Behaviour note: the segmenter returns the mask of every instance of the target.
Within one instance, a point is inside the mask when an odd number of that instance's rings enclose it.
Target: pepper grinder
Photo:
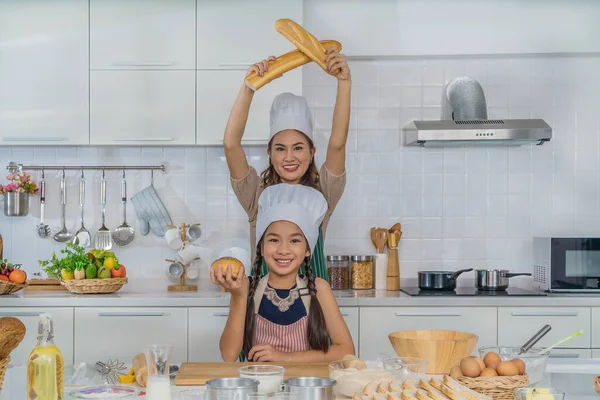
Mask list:
[[[399,229],[390,229],[387,236],[388,242],[388,260],[386,282],[386,289],[389,291],[396,291],[400,290],[399,258],[398,255],[398,246],[402,233]]]

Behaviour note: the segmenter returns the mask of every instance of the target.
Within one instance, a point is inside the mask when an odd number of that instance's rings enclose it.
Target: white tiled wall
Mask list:
[[[327,250],[331,253],[373,253],[368,234],[370,226],[387,226],[401,221],[403,234],[400,248],[402,277],[415,277],[419,268],[499,267],[517,271],[529,270],[530,244],[532,235],[600,235],[600,57],[537,57],[493,58],[362,61],[351,61],[354,86],[351,128],[347,149],[348,185],[327,232]],[[156,164],[166,160],[169,164],[169,173],[155,175],[155,184],[175,222],[202,222],[205,244],[209,249],[225,238],[247,238],[247,220],[231,191],[222,149],[201,147],[179,148],[21,148],[0,148],[0,159],[39,164]],[[542,146],[436,149],[402,147],[400,128],[412,119],[439,119],[443,114],[444,84],[453,77],[464,75],[474,77],[484,86],[490,118],[516,118],[543,117],[554,129],[552,142]],[[10,219],[0,215],[0,232],[4,237],[7,257],[25,263],[27,270],[36,270],[35,260],[48,257],[61,245],[37,237],[34,228],[39,217],[38,200],[34,199],[30,217]],[[305,94],[314,110],[318,164],[323,161],[330,128],[336,80],[311,64],[305,68]],[[118,251],[132,276],[164,277],[165,258],[175,255],[161,240],[151,235],[137,239],[130,247]],[[99,227],[99,173],[90,173],[87,191],[86,226],[93,232]],[[48,216],[54,228],[58,227],[60,173],[48,172]],[[109,228],[119,225],[119,172],[110,172],[109,178],[109,209],[107,217]],[[77,172],[71,172],[69,176],[68,228],[77,229]],[[129,197],[150,183],[149,172],[129,172]],[[261,170],[266,164],[265,149],[256,147],[248,149],[251,163]],[[128,219],[135,224],[135,212],[129,202]]]

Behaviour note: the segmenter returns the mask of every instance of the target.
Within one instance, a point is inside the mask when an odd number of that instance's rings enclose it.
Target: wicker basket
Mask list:
[[[11,282],[4,281],[0,281],[0,295],[5,295],[12,294],[26,287],[27,286],[26,282],[25,284],[19,284]]]
[[[7,358],[0,360],[0,391],[1,393],[2,389],[4,379],[8,364],[9,364],[10,360],[10,356],[7,357]]]
[[[72,280],[62,280],[61,283],[69,291],[73,293],[86,294],[113,293],[121,289],[122,286],[128,282],[128,278],[123,278],[90,279]]]
[[[529,381],[527,374],[524,375],[494,377],[484,378],[480,377],[476,378],[462,377],[457,378],[458,381],[470,389],[482,394],[492,397],[495,400],[514,400],[514,389],[525,387]]]

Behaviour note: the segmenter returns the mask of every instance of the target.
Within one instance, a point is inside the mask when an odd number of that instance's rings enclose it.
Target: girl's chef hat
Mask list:
[[[283,183],[270,186],[265,189],[259,198],[258,205],[258,212],[256,228],[256,234],[258,238],[262,237],[270,224],[277,221],[288,221],[294,223],[301,229],[309,244],[311,251],[314,249],[319,235],[319,229],[328,207],[326,200],[321,192],[311,187],[298,184],[287,184]]]
[[[306,98],[289,92],[285,92],[276,96],[273,101],[270,112],[270,139],[280,131],[288,129],[293,129],[301,132],[307,136],[312,140],[312,136],[313,130],[311,113]]]

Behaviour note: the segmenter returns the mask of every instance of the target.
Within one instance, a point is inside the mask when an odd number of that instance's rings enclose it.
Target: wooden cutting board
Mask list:
[[[239,368],[246,365],[258,364],[256,363],[240,362],[228,363],[222,362],[220,363],[182,363],[179,371],[176,376],[174,381],[176,386],[191,386],[204,385],[208,380],[218,378],[239,377]],[[299,377],[322,377],[329,378],[328,362],[322,363],[274,363],[272,364],[285,367],[284,379]]]

